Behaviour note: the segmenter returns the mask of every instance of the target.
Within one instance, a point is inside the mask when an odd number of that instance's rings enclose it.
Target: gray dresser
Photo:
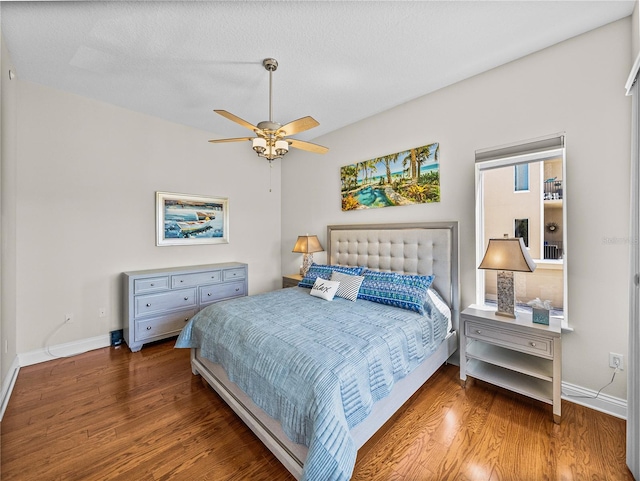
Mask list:
[[[136,271],[123,273],[124,295],[123,311],[124,319],[124,338],[132,352],[139,351],[143,344],[178,335],[188,320],[200,310],[210,304],[218,301],[247,295],[248,287],[248,279],[247,264],[233,262],[227,263]]]

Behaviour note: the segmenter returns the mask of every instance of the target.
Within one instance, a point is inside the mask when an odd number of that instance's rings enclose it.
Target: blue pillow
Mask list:
[[[428,294],[428,290],[434,279],[434,276],[406,275],[388,272],[380,272],[365,270],[363,274],[364,278],[358,294],[358,298],[413,311],[424,314],[424,305]]]
[[[352,275],[360,275],[364,269],[363,267],[350,267],[334,265],[322,265],[313,263],[305,276],[298,285],[299,287],[312,288],[317,277],[327,280],[330,280],[332,272],[337,272]]]

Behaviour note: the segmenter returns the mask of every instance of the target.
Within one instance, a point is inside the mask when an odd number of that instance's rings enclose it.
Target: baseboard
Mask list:
[[[18,355],[20,366],[27,366],[47,361],[58,358],[74,356],[88,351],[110,346],[110,338],[109,333],[91,338],[76,341],[52,346],[24,353]]]
[[[592,390],[568,383],[562,381],[562,399],[623,419],[627,419],[627,400],[618,398]]]
[[[1,404],[0,405],[0,422],[3,417],[12,392],[17,378],[20,367],[19,358],[16,356],[13,361],[11,366],[2,384],[2,389],[0,395]]]

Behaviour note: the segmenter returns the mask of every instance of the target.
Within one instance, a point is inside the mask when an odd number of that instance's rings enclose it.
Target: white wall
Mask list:
[[[16,337],[16,288],[15,284],[16,274],[16,239],[15,235],[16,217],[16,205],[15,201],[16,191],[17,150],[16,141],[16,110],[17,106],[16,79],[9,81],[8,72],[12,66],[10,56],[2,37],[0,70],[2,79],[0,83],[1,120],[0,167],[0,264],[1,268],[0,283],[0,331],[1,335],[0,352],[3,395],[10,379],[10,372],[17,354]]]
[[[273,166],[273,192],[269,193],[269,170],[267,162],[256,157],[247,144],[212,145],[206,141],[215,135],[21,80],[18,85],[17,136],[18,140],[16,261],[17,321],[17,353],[24,353],[45,347],[94,337],[122,327],[121,271],[233,261],[247,262],[249,266],[249,290],[251,294],[280,287],[280,164]],[[216,245],[155,247],[155,195],[155,191],[163,191],[229,197],[230,244]],[[73,313],[74,320],[50,337],[63,322],[65,313]],[[107,318],[98,317],[98,307],[107,307]]]
[[[569,322],[576,330],[563,336],[563,381],[596,391],[610,380],[612,372],[608,366],[608,352],[627,353],[628,313],[628,252],[630,125],[630,100],[624,94],[624,86],[631,64],[631,17],[616,22],[418,99],[315,140],[331,149],[326,156],[295,153],[283,165],[282,271],[286,273],[296,272],[301,256],[291,253],[297,234],[316,233],[326,246],[326,225],[335,224],[457,220],[460,228],[461,300],[465,306],[475,302],[474,150],[562,132],[567,134],[567,194],[569,255]],[[345,165],[432,142],[441,142],[441,203],[345,212],[341,212],[339,168]],[[615,397],[626,398],[626,377],[620,374],[606,392]],[[315,254],[316,261],[325,261],[325,256]]]
[[[640,1],[636,0],[634,10],[631,17],[632,19],[632,25],[631,48],[631,62],[633,63],[640,52],[640,13],[639,11]]]

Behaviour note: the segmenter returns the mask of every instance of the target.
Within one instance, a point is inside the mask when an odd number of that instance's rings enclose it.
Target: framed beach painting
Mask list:
[[[197,195],[162,192],[156,192],[156,246],[163,246],[213,244],[229,243],[229,207],[228,198],[220,198]]]
[[[341,167],[341,185],[342,211],[428,203],[440,201],[439,142],[431,144]]]

